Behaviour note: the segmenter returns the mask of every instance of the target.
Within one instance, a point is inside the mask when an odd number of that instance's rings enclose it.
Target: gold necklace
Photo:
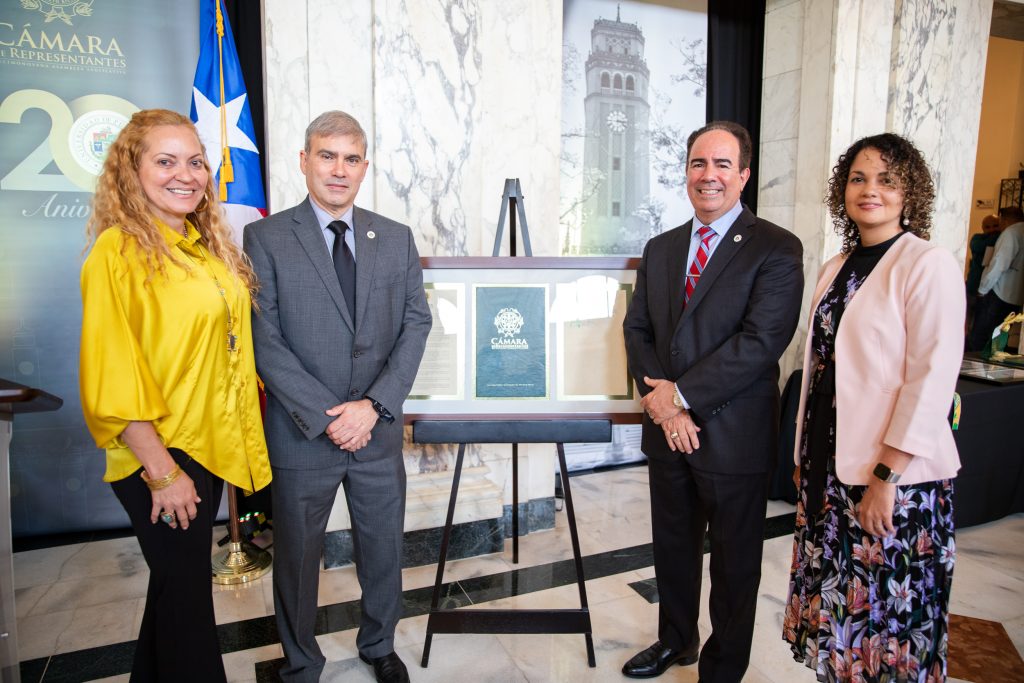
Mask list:
[[[213,281],[224,304],[227,317],[227,349],[230,355],[238,351],[238,338],[234,331],[234,320],[229,303],[226,296],[226,291],[216,274],[210,266],[201,244],[197,241],[195,245],[199,252],[202,260],[204,269]],[[181,250],[193,264],[198,265],[192,256],[186,249]]]

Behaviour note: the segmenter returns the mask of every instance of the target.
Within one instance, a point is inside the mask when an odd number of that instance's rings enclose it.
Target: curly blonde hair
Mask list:
[[[88,247],[106,230],[116,226],[134,242],[150,274],[166,274],[166,260],[187,269],[188,265],[175,258],[155,220],[139,178],[140,159],[146,148],[146,138],[156,126],[185,126],[199,140],[198,132],[190,119],[176,112],[162,109],[150,109],[136,112],[110,147],[92,199],[92,211],[86,227]],[[257,280],[247,257],[232,239],[229,226],[223,216],[212,174],[204,151],[203,162],[208,174],[203,200],[187,218],[200,233],[204,246],[244,282],[252,295],[258,290]]]
[[[858,154],[865,149],[876,149],[888,167],[888,175],[904,193],[902,219],[907,219],[908,225],[901,224],[902,231],[911,233],[925,240],[929,240],[935,194],[934,184],[930,172],[921,152],[908,140],[891,132],[862,138],[854,142],[833,167],[825,202],[829,210],[836,231],[843,239],[842,254],[849,255],[860,242],[859,229],[846,213],[845,194],[851,166]]]

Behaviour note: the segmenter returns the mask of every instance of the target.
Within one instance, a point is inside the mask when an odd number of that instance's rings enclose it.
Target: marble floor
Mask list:
[[[572,477],[598,666],[589,670],[582,635],[434,635],[429,668],[419,667],[436,565],[404,570],[405,614],[396,632],[396,649],[409,667],[413,681],[531,682],[622,681],[621,663],[655,639],[657,605],[652,580],[647,469],[643,466]],[[148,571],[133,537],[18,552],[14,558],[22,681],[127,681],[133,640],[140,624]],[[512,564],[509,541],[505,553],[450,562],[446,574],[445,605],[478,607],[573,608],[579,606],[565,512],[558,512],[555,530],[535,533],[521,540],[518,566]],[[1001,623],[1017,654],[1024,651],[1024,514],[960,531],[951,611],[958,616]],[[793,661],[779,634],[791,552],[792,506],[772,501],[767,511],[764,563],[751,665],[744,680],[753,683],[786,683],[814,680],[809,671]],[[214,597],[226,669],[230,681],[271,681],[282,656],[273,625],[270,576],[242,588],[214,587]],[[373,681],[371,670],[358,660],[355,645],[358,589],[352,567],[321,572],[318,640],[328,660],[322,681]],[[696,667],[674,667],[659,680],[696,681]],[[968,679],[980,683],[993,679],[981,670]],[[711,631],[705,610],[699,621],[703,635]]]

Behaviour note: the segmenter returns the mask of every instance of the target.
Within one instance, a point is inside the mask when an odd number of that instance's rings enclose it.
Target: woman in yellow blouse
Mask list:
[[[260,416],[250,328],[250,295],[256,288],[256,278],[239,248],[231,240],[196,129],[187,118],[167,110],[137,111],[111,147],[98,182],[88,227],[92,248],[82,268],[83,324],[80,363],[80,390],[86,422],[99,447],[106,449],[106,477],[128,514],[151,573],[132,672],[132,681],[225,680],[213,610],[210,561],[212,528],[224,480],[250,493],[268,484],[271,476]]]

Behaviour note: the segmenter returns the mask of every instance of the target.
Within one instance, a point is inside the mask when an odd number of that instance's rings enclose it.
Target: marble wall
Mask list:
[[[793,230],[804,241],[806,281],[813,283],[823,262],[839,251],[840,245],[822,201],[831,169],[839,155],[858,137],[889,130],[910,137],[923,152],[932,170],[937,192],[932,238],[964,261],[980,115],[980,104],[992,0],[771,0],[767,3],[760,164],[759,214]],[[803,313],[796,337],[782,360],[784,376],[800,365],[811,287],[806,287]]]
[[[370,139],[370,172],[357,197],[359,204],[411,225],[422,255],[457,256],[490,254],[506,177],[520,177],[535,255],[557,255],[558,226],[545,217],[557,215],[561,46],[561,7],[546,0],[510,0],[499,4],[474,0],[355,0],[341,4],[327,0],[264,0],[267,109],[272,211],[292,206],[306,194],[296,158],[308,120],[327,109],[340,108],[358,117]],[[344,51],[316,51],[316,45],[333,45],[344,42]]]
[[[561,47],[561,3],[544,0],[350,0],[264,0],[270,203],[272,211],[292,206],[306,194],[297,159],[307,121],[325,109],[339,108],[354,113],[368,131],[370,169],[357,203],[411,225],[422,255],[489,255],[505,177],[520,177],[535,254],[558,254],[559,126]],[[991,0],[767,0],[760,164],[759,213],[792,230],[805,242],[805,278],[813,284],[822,263],[840,247],[822,203],[829,171],[840,153],[857,137],[887,129],[907,135],[923,150],[934,171],[938,191],[934,239],[964,259]],[[409,529],[427,529],[441,524],[453,450],[407,446],[406,463],[410,478]],[[473,475],[458,513],[465,520],[501,514],[510,501],[508,448],[475,446],[467,456]],[[553,486],[553,449],[548,446],[523,447],[521,482],[524,501],[549,497]],[[805,332],[808,286],[800,330],[782,362],[785,376],[798,365]],[[347,528],[344,505],[337,505],[329,529]]]
[[[297,163],[306,124],[323,110],[342,109],[357,117],[368,134],[371,166],[357,199],[359,205],[411,225],[422,256],[473,256],[490,255],[506,177],[520,177],[534,254],[557,255],[560,130],[561,5],[547,0],[509,0],[498,3],[476,0],[263,0],[270,207],[275,212],[301,201],[307,191]],[[405,453],[409,484],[407,531],[442,526],[454,460],[454,448],[426,448],[407,443]],[[456,520],[502,518],[511,498],[509,446],[471,447]],[[520,494],[522,502],[551,498],[554,487],[554,450],[552,446],[521,447]],[[344,530],[350,523],[340,495],[327,529]]]

